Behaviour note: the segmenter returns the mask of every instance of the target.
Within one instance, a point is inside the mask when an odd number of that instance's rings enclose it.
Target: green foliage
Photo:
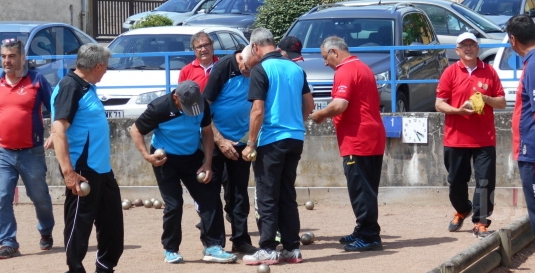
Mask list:
[[[171,26],[173,25],[173,21],[169,18],[165,16],[156,14],[151,14],[137,21],[132,27],[132,29],[151,27],[160,26]]]
[[[292,0],[265,0],[263,5],[258,9],[258,13],[253,27],[263,27],[269,29],[274,35],[276,42],[280,40],[282,36],[296,19],[303,14],[307,12],[312,8],[318,5],[339,2],[343,0],[302,0],[298,1]]]

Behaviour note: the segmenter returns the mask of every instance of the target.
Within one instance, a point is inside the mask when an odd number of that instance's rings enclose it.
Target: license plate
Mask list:
[[[109,118],[123,118],[124,116],[124,111],[106,111],[106,117]]]
[[[505,97],[506,101],[515,101],[516,99],[516,90],[515,90],[507,89],[509,90],[505,90]]]
[[[327,102],[315,102],[314,105],[314,110],[320,110],[327,107]]]

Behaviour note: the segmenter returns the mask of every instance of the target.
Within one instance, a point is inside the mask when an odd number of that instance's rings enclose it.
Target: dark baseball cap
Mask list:
[[[301,51],[303,46],[302,43],[297,37],[293,36],[287,36],[279,42],[278,47],[282,50],[286,51],[287,54],[290,59],[302,58]]]
[[[201,95],[199,85],[193,81],[189,80],[178,83],[177,87],[174,91],[181,103],[182,107],[182,111],[187,115],[192,116],[196,116],[204,112],[204,100]]]

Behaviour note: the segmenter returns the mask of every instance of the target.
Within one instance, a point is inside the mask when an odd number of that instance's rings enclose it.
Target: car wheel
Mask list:
[[[404,93],[398,91],[396,94],[396,112],[408,112],[409,110],[409,108],[406,96],[405,97]]]

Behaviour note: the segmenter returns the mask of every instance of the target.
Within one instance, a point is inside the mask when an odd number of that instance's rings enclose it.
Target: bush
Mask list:
[[[151,27],[160,26],[171,26],[173,25],[173,21],[169,18],[165,16],[156,14],[151,14],[137,21],[132,27],[132,29]]]
[[[263,27],[269,29],[275,37],[277,43],[291,25],[298,17],[307,12],[312,8],[318,5],[339,2],[343,0],[303,0],[299,1],[291,0],[265,0],[263,6],[260,7],[253,27]]]

